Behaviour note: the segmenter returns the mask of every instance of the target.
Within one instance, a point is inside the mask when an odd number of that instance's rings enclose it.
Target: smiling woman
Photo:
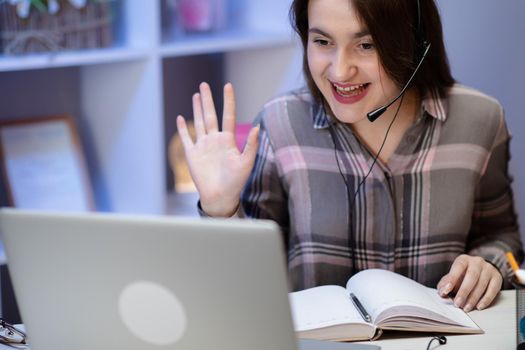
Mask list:
[[[236,216],[275,220],[280,225],[288,252],[289,279],[294,290],[327,284],[344,284],[352,274],[364,269],[377,268],[395,271],[430,287],[436,287],[442,296],[455,293],[454,303],[465,310],[482,309],[490,305],[501,288],[509,286],[510,271],[505,263],[505,251],[512,251],[522,260],[522,245],[518,231],[507,169],[509,136],[501,104],[479,91],[456,84],[451,75],[444,46],[440,15],[433,0],[294,0],[291,9],[292,24],[302,41],[304,52],[303,68],[308,87],[276,98],[266,104],[249,136],[243,153],[236,149],[234,139],[235,103],[232,85],[227,84],[224,89],[223,127],[220,132],[209,86],[203,83],[193,99],[196,140],[189,137],[184,119],[180,116],[177,121],[192,176],[199,191],[201,214],[212,216]],[[395,101],[377,121],[369,122],[367,113]]]

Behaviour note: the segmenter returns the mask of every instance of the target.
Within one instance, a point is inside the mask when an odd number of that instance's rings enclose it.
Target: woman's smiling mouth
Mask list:
[[[355,103],[362,99],[366,94],[368,90],[370,83],[356,84],[342,84],[338,83],[330,82],[332,87],[332,91],[335,98],[339,103],[348,104]]]

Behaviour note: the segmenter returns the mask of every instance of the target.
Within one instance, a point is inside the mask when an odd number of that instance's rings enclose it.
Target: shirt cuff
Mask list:
[[[473,254],[474,255],[478,255],[482,257],[486,262],[494,266],[502,276],[502,284],[501,289],[510,289],[513,287],[511,281],[513,277],[513,273],[512,269],[508,266],[506,258],[504,253],[500,254],[489,253],[485,255]]]
[[[198,200],[197,205],[198,212],[200,216],[201,217],[206,218],[210,218],[213,216],[208,215],[202,208],[200,200]],[[244,218],[244,212],[242,209],[242,205],[239,205],[239,206],[233,215],[228,218]]]

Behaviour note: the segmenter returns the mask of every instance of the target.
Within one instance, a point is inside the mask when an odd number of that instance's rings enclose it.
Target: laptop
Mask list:
[[[1,209],[0,214],[0,231],[3,236],[10,273],[31,350],[104,350],[203,349],[226,350],[297,350],[297,345],[288,300],[288,293],[283,246],[278,226],[274,222],[260,220],[208,219],[92,213],[73,214]],[[303,345],[312,349],[312,341]],[[315,348],[322,349],[318,342]]]

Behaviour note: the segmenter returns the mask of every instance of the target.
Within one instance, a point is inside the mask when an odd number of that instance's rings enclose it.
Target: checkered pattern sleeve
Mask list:
[[[505,252],[510,251],[521,261],[523,260],[523,251],[513,204],[511,184],[512,180],[508,173],[509,151],[510,136],[501,111],[500,123],[494,145],[490,151],[486,165],[478,186],[474,206],[471,230],[469,236],[467,250],[468,254],[480,256],[498,268],[504,279],[504,289],[510,285],[511,270],[506,261]]]

